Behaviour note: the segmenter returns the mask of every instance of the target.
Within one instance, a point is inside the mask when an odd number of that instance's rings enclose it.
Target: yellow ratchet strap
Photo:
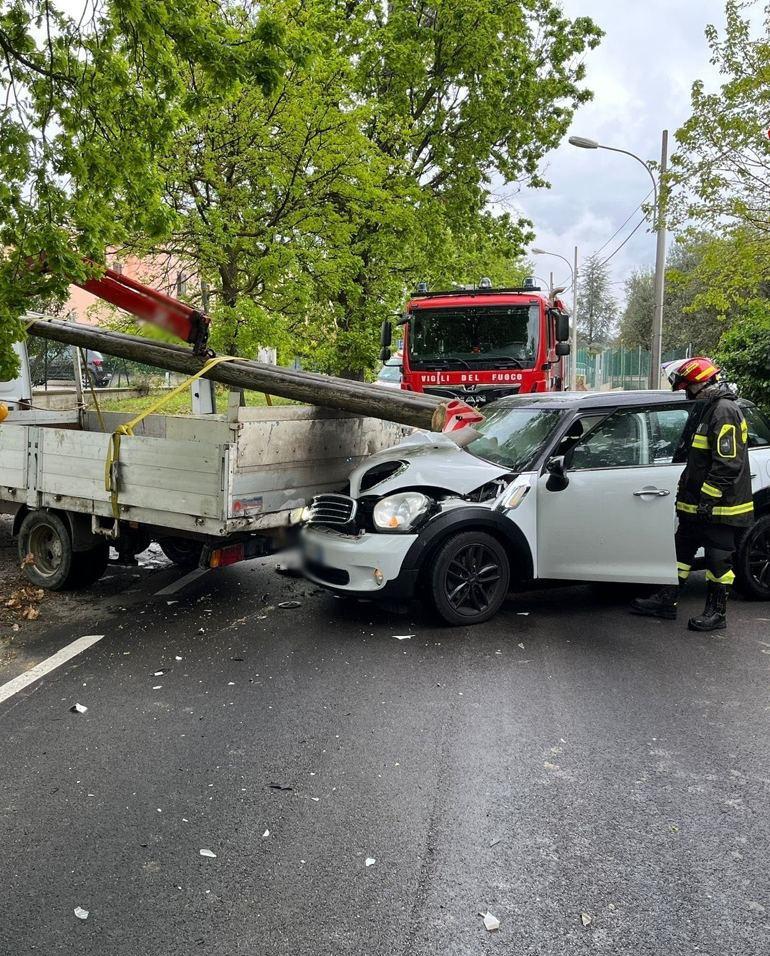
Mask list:
[[[105,463],[105,489],[110,493],[110,497],[113,516],[117,520],[120,514],[119,503],[118,470],[120,454],[120,445],[122,436],[132,436],[136,427],[147,417],[161,409],[166,403],[198,379],[204,376],[217,365],[224,362],[238,360],[233,356],[218,356],[211,359],[198,371],[152,404],[143,412],[129,421],[121,425],[110,435]]]
[[[721,576],[717,577],[709,570],[706,571],[706,580],[716,583],[722,584],[727,586],[732,585],[735,579],[735,575],[733,571],[729,570]]]

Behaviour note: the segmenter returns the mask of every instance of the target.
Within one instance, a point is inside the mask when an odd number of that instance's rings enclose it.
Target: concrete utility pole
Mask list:
[[[574,263],[572,280],[573,282],[573,300],[571,334],[571,353],[570,376],[570,386],[572,390],[576,390],[577,386],[578,337],[577,332],[578,306],[578,247],[574,246]]]
[[[604,145],[586,137],[576,136],[569,137],[570,144],[583,149],[603,149],[629,156],[644,166],[652,182],[654,198],[656,242],[655,291],[655,301],[652,321],[651,344],[651,363],[648,384],[648,388],[658,388],[659,382],[662,347],[662,322],[664,295],[665,267],[665,185],[664,178],[667,168],[668,130],[663,130],[662,135],[661,160],[659,175],[657,182],[649,164],[634,153],[624,149]]]
[[[666,192],[665,175],[667,170],[668,130],[662,130],[661,157],[657,194],[656,223],[657,240],[654,288],[655,300],[652,330],[650,379],[650,388],[658,388],[660,383],[660,369],[662,358],[662,338],[665,285],[666,231]]]

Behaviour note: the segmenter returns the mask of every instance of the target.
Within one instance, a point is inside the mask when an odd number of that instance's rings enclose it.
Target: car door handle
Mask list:
[[[663,497],[671,495],[669,490],[650,488],[633,492],[633,495],[638,497],[651,496]]]

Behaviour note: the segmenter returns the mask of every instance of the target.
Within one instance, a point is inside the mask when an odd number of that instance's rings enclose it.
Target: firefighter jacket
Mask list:
[[[748,430],[746,421],[734,394],[726,384],[709,387],[706,399],[707,403],[688,453],[687,463],[680,479],[676,504],[677,513],[681,516],[688,515],[717,523],[738,526],[750,525],[753,520],[753,504],[748,450]]]

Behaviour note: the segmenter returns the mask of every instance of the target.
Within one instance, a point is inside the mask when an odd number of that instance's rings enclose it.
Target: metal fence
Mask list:
[[[578,387],[584,387],[588,390],[643,389],[648,387],[650,369],[651,353],[640,348],[635,349],[612,348],[599,351],[585,348],[580,348],[577,357],[577,373]],[[663,353],[663,362],[689,357],[690,351],[687,347]]]

